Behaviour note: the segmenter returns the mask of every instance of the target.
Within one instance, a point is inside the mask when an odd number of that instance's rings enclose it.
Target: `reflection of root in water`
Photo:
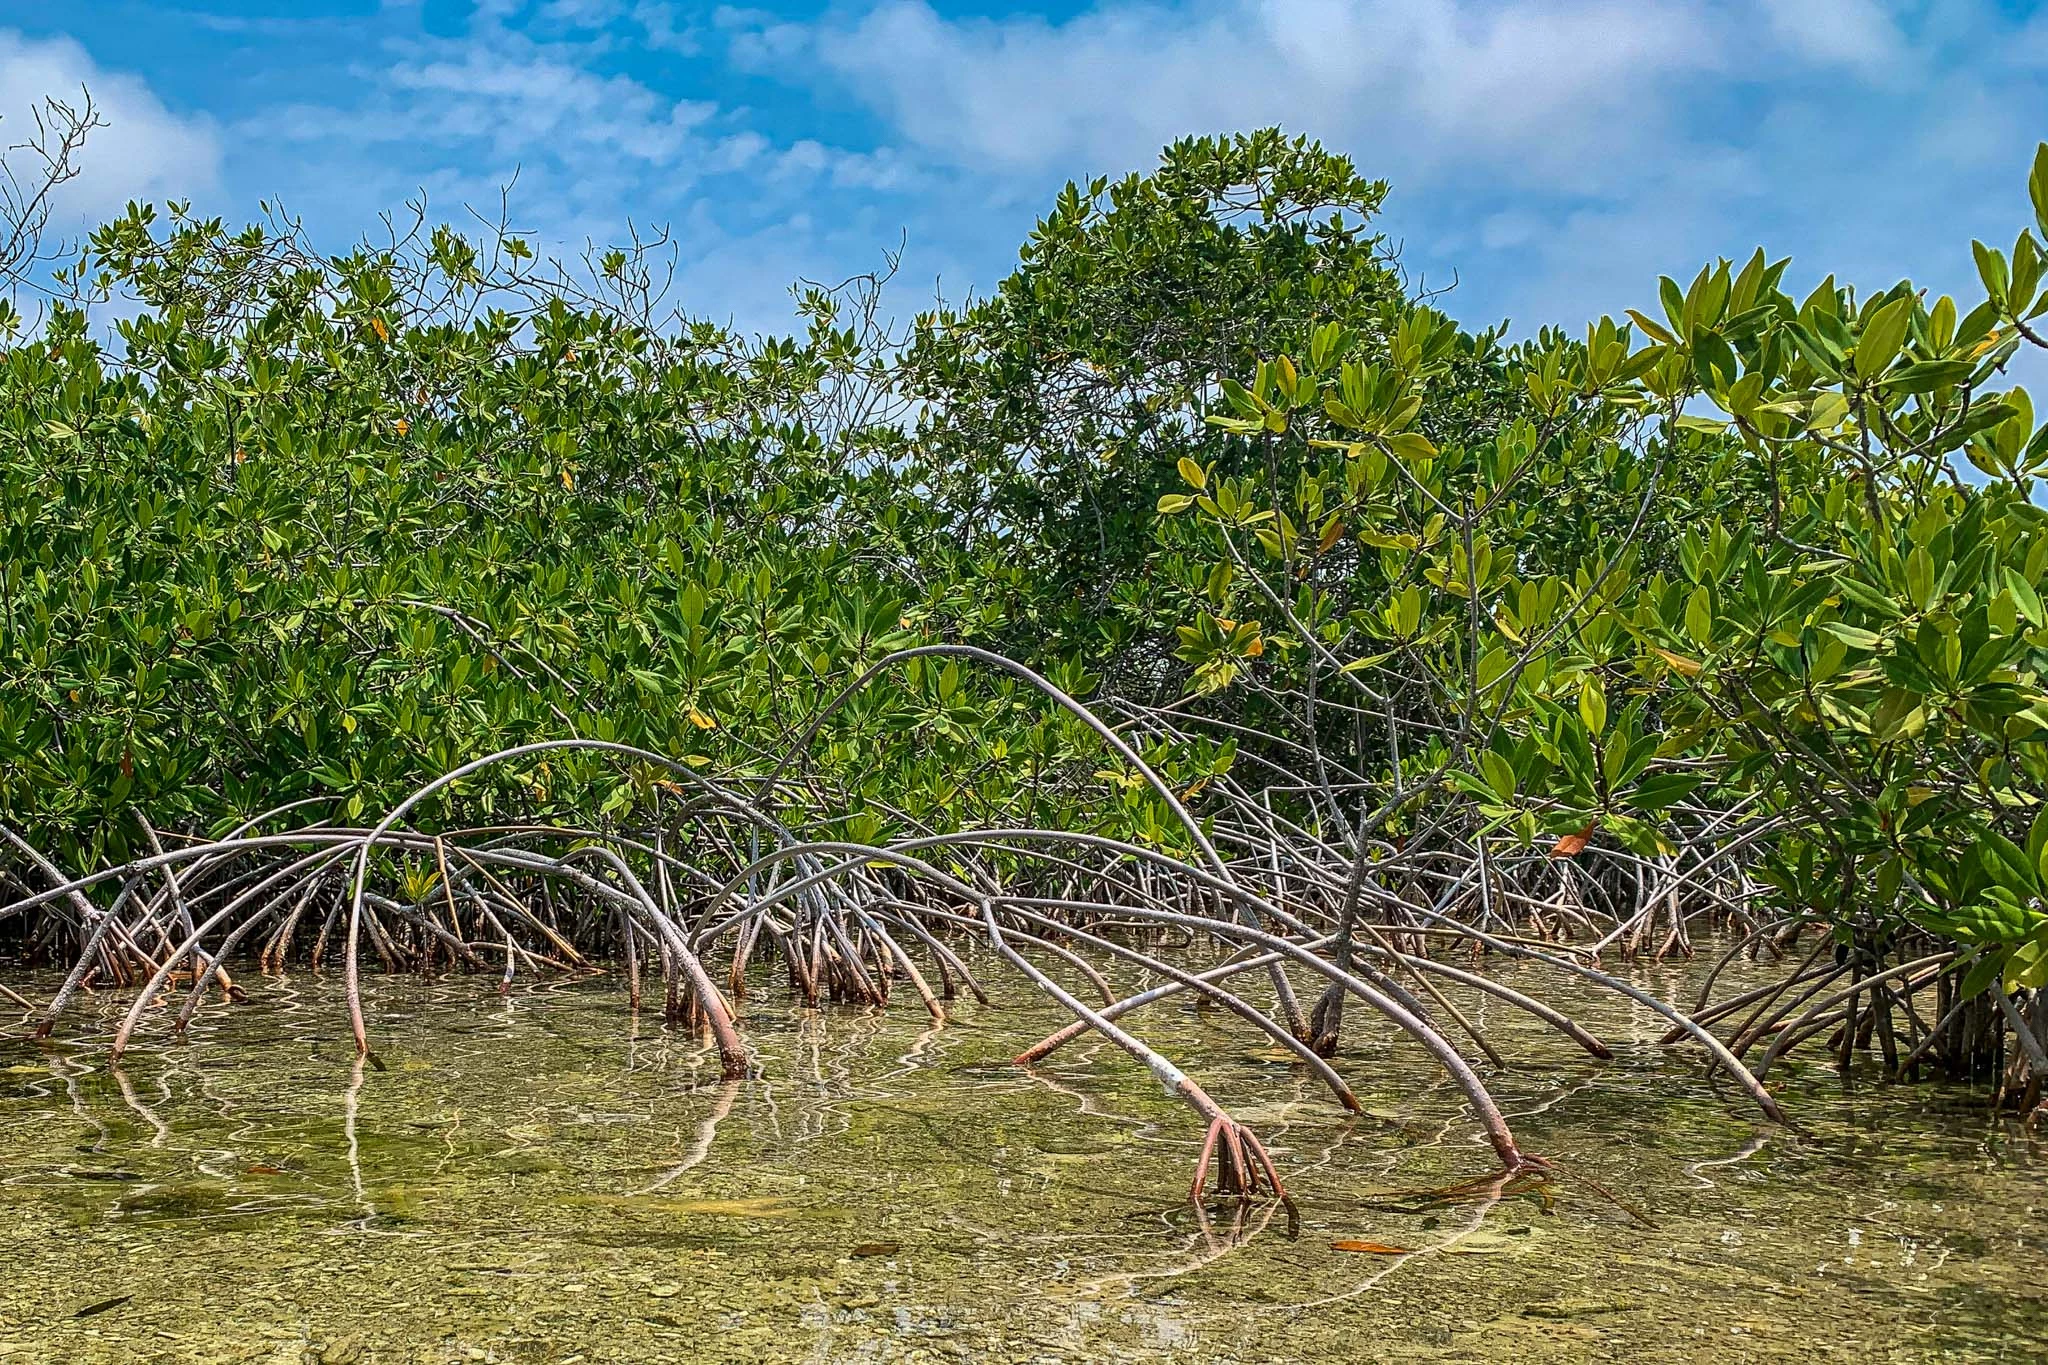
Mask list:
[[[87,1106],[79,1084],[79,1078],[91,1074],[93,1068],[83,1063],[72,1062],[52,1056],[48,1063],[50,1070],[63,1082],[70,1105],[80,1121],[90,1126],[96,1135],[90,1146],[82,1146],[79,1150],[94,1154],[102,1153],[107,1148],[112,1138],[110,1130]]]
[[[1419,1214],[1449,1206],[1472,1204],[1489,1208],[1503,1199],[1534,1192],[1547,1212],[1553,1205],[1552,1163],[1545,1162],[1541,1167],[1530,1165],[1440,1186],[1406,1190],[1376,1191],[1361,1201],[1364,1205],[1398,1213]]]
[[[154,1148],[163,1147],[170,1134],[169,1125],[146,1103],[140,1099],[132,1079],[124,1067],[116,1063],[110,1069],[116,1081],[124,1102],[151,1126],[154,1133],[149,1145]]]
[[[1284,1209],[1287,1215],[1289,1240],[1299,1233],[1299,1213],[1292,1200],[1254,1202],[1241,1200],[1231,1205],[1229,1217],[1220,1229],[1206,1206],[1198,1201],[1191,1206],[1197,1230],[1185,1239],[1186,1257],[1155,1269],[1107,1274],[1077,1286],[1081,1298],[1102,1297],[1120,1286],[1125,1297],[1135,1296],[1141,1284],[1168,1281],[1196,1273],[1255,1240]]]
[[[361,1092],[365,1081],[366,1055],[358,1055],[351,1065],[350,1080],[345,1092],[343,1127],[347,1162],[353,1195],[363,1214],[358,1226],[365,1231],[378,1214],[369,1198],[363,1173],[357,1127]]]
[[[1700,1188],[1709,1189],[1719,1188],[1715,1182],[1701,1175],[1700,1171],[1706,1168],[1735,1165],[1745,1161],[1768,1145],[1769,1135],[1765,1133],[1757,1133],[1733,1155],[1710,1160],[1702,1160],[1689,1163],[1682,1169]]]
[[[1391,1255],[1372,1273],[1343,1292],[1290,1304],[1249,1304],[1234,1308],[1232,1316],[1275,1314],[1297,1315],[1341,1304],[1372,1292],[1391,1276],[1422,1259],[1453,1253],[1457,1245],[1479,1231],[1491,1213],[1505,1197],[1534,1189],[1542,1195],[1548,1184],[1543,1169],[1505,1170],[1469,1181],[1410,1192],[1405,1196],[1423,1201],[1417,1208],[1470,1207],[1471,1217],[1440,1240]],[[1203,1321],[1221,1320],[1224,1314],[1201,1314]]]
[[[631,1193],[637,1195],[649,1194],[664,1188],[685,1173],[703,1163],[709,1155],[720,1125],[730,1114],[739,1093],[741,1081],[723,1081],[718,1088],[718,1096],[709,1114],[699,1123],[693,1144],[682,1160],[652,1181]]]

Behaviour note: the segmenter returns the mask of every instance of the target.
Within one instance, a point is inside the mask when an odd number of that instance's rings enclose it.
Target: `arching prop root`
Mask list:
[[[1190,1202],[1200,1205],[1213,1167],[1215,1178],[1215,1193],[1220,1197],[1249,1200],[1259,1198],[1262,1188],[1272,1197],[1286,1201],[1289,1196],[1265,1146],[1251,1129],[1219,1111],[1209,1124],[1189,1192]]]
[[[1107,1039],[1151,1072],[1206,1125],[1195,1197],[1211,1184],[1225,1198],[1287,1197],[1269,1152],[1123,1021],[1176,996],[1219,1008],[1292,1055],[1347,1110],[1359,1103],[1332,1062],[1354,1017],[1417,1041],[1457,1085],[1506,1172],[1534,1172],[1457,1033],[1495,1066],[1504,1060],[1461,1001],[1496,999],[1540,1021],[1598,1059],[1612,1050],[1563,1013],[1491,976],[1484,959],[1520,959],[1622,994],[1656,1011],[1742,1083],[1768,1117],[1782,1116],[1737,1055],[1703,1025],[1717,1015],[1702,998],[1700,1021],[1591,965],[1592,950],[1557,937],[1613,935],[1646,904],[1670,910],[1674,893],[1719,906],[1720,866],[1762,827],[1731,835],[1690,861],[1627,868],[1633,901],[1581,866],[1488,854],[1484,836],[1451,821],[1387,846],[1356,830],[1362,792],[1332,788],[1307,806],[1283,807],[1229,779],[1211,786],[1212,813],[1199,820],[1142,749],[1173,736],[1157,714],[1117,728],[1027,668],[970,646],[932,644],[879,659],[762,766],[721,776],[641,747],[583,737],[534,742],[473,759],[419,786],[370,826],[280,819],[309,800],[266,811],[221,836],[171,831],[132,860],[71,876],[19,834],[0,827],[0,931],[72,973],[37,1021],[46,1033],[82,990],[140,987],[113,1047],[117,1054],[172,983],[191,982],[171,1034],[194,1015],[238,948],[275,972],[289,959],[341,967],[356,1048],[370,1051],[361,977],[364,955],[385,971],[474,971],[502,982],[624,958],[628,1000],[638,1003],[644,969],[671,1019],[710,1034],[728,1080],[753,1072],[739,1014],[749,962],[776,960],[802,998],[887,1005],[893,984],[906,982],[938,1025],[958,987],[987,999],[955,944],[974,940],[1067,1010],[1074,1021],[1019,1055],[1027,1065],[1083,1034]],[[837,837],[856,799],[811,766],[806,753],[833,712],[886,670],[937,658],[998,669],[1078,720],[1171,815],[1179,849],[1088,830],[997,825],[862,841]],[[627,768],[649,795],[623,818],[586,825],[522,820],[496,806],[492,823],[464,827],[470,788],[548,764]],[[1851,991],[1888,1000],[1926,984],[1919,974],[1861,970]],[[1832,1027],[1840,1003],[1854,1025],[1873,1013],[1853,995],[1803,1022],[1803,1030]],[[1167,948],[1223,952],[1221,962],[1176,961]],[[1098,967],[1113,960],[1139,975],[1114,985]],[[1306,1019],[1290,973],[1314,990]]]

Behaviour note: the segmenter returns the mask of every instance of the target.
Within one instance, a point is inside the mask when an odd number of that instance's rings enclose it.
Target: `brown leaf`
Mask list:
[[[1331,1243],[1333,1250],[1345,1252],[1384,1255],[1404,1255],[1411,1254],[1411,1249],[1366,1240],[1336,1240]]]
[[[1593,834],[1598,829],[1599,821],[1597,818],[1576,833],[1561,837],[1554,846],[1549,856],[1554,858],[1575,856],[1584,850]]]

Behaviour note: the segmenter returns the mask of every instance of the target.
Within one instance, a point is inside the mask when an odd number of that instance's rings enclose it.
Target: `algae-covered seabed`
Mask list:
[[[1087,1041],[1024,1073],[1006,1059],[1063,1018],[1016,984],[936,1030],[920,1008],[802,1010],[764,978],[745,1006],[766,1079],[721,1086],[714,1052],[646,1012],[636,1021],[608,979],[497,994],[477,978],[372,983],[380,1072],[355,1067],[338,986],[301,975],[250,983],[252,1004],[202,1011],[188,1043],[160,1048],[163,1025],[115,1071],[104,1060],[116,1005],[56,1046],[0,1042],[0,1360],[502,1361],[933,1360],[1743,1359],[1779,1357],[2037,1359],[2048,1346],[2048,1166],[2042,1145],[1959,1089],[1844,1084],[1811,1062],[1773,1075],[1807,1135],[1765,1128],[1688,1053],[1657,1049],[1660,1021],[1620,999],[1547,988],[1620,1047],[1605,1067],[1497,1007],[1477,1014],[1515,1066],[1490,1078],[1526,1147],[1562,1163],[1554,1185],[1486,1202],[1423,1193],[1487,1172],[1489,1152],[1426,1057],[1356,1017],[1345,1065],[1370,1114],[1348,1119],[1301,1073],[1220,1016],[1178,1005],[1151,1011],[1144,1028],[1267,1138],[1299,1202],[1298,1221],[1270,1206],[1204,1227],[1182,1201],[1200,1131],[1121,1053]],[[1688,969],[1644,973],[1659,990],[1684,995]],[[1648,1216],[1644,1227],[1591,1182]]]

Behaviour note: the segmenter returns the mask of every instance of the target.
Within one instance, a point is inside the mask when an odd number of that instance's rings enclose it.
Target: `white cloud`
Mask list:
[[[212,192],[219,180],[221,152],[212,123],[203,117],[181,117],[168,111],[146,82],[130,74],[104,69],[76,42],[68,38],[30,39],[15,31],[0,29],[0,140],[11,147],[34,135],[33,110],[48,96],[79,104],[81,88],[89,91],[106,126],[91,132],[81,159],[81,174],[58,190],[53,205],[52,226],[70,231],[114,217],[130,199],[200,196]]]
[[[2017,17],[1991,0],[1089,0],[1059,21],[1001,5],[1002,18],[949,18],[925,0],[752,0],[761,9],[668,0],[477,0],[459,34],[431,29],[408,0],[382,0],[376,16],[237,23],[240,38],[309,54],[297,104],[242,105],[217,144],[210,124],[171,117],[140,83],[99,70],[75,43],[29,43],[0,31],[0,97],[90,81],[124,123],[157,136],[108,159],[119,185],[85,185],[105,211],[131,195],[197,193],[225,178],[232,212],[278,194],[319,230],[342,236],[424,187],[440,215],[497,211],[499,188],[518,171],[512,219],[550,247],[616,239],[628,221],[674,223],[693,303],[762,327],[788,314],[781,285],[797,274],[834,278],[870,267],[908,231],[907,280],[944,270],[948,292],[992,284],[1062,179],[1147,167],[1168,140],[1275,124],[1318,138],[1396,188],[1383,224],[1431,286],[1462,279],[1448,306],[1463,316],[1534,323],[1645,302],[1657,275],[1765,242],[1807,264],[1884,285],[1904,274],[1954,289],[1969,283],[1968,237],[2009,238],[2025,211],[2024,164],[2038,135],[2025,110],[2048,107],[2048,16]]]
[[[1906,44],[1892,17],[1877,0],[1761,0],[1773,33],[1793,50],[1816,61],[1860,68],[1874,72],[1885,70],[1901,59]]]
[[[492,45],[463,45],[438,60],[398,63],[383,73],[383,87],[398,95],[403,106],[426,117],[412,126],[409,136],[444,142],[451,138],[484,140],[502,154],[530,153],[556,157],[595,149],[659,165],[673,165],[699,148],[699,128],[718,111],[715,103],[668,98],[625,76],[602,76],[521,39]]]
[[[649,48],[683,56],[695,55],[702,49],[694,24],[679,22],[677,12],[672,6],[657,0],[641,0],[633,7],[632,18],[640,29],[643,41]]]
[[[732,62],[755,73],[858,98],[883,121],[882,148],[954,186],[956,230],[980,232],[1016,205],[1012,241],[1062,178],[1148,167],[1162,144],[1189,135],[1276,125],[1317,138],[1395,186],[1384,222],[1413,273],[1435,285],[1460,277],[1452,311],[1528,324],[1643,303],[1661,270],[1687,272],[1712,255],[1745,256],[1760,239],[1808,264],[1886,286],[1904,274],[1954,288],[1971,233],[2011,234],[2012,210],[1995,190],[2020,183],[2038,131],[2020,127],[2045,94],[2027,65],[2048,59],[2048,15],[2028,21],[1987,0],[1097,0],[1068,17],[947,17],[926,0],[852,0],[804,24],[741,9],[720,12]]]
[[[921,0],[885,0],[850,20],[828,20],[806,32],[817,65],[850,84],[917,146],[960,167],[1030,172],[1051,168],[1127,166],[1177,136],[1275,123],[1372,140],[1375,165],[1397,159],[1406,170],[1479,156],[1504,174],[1599,184],[1660,115],[1659,83],[1718,66],[1726,45],[1721,24],[1702,0],[1647,6],[1627,0],[1552,0],[1487,5],[1473,0],[1234,0],[1222,5],[1183,7],[1115,0],[1058,25],[1037,19],[949,20]],[[789,25],[764,23],[752,29],[742,28],[734,57],[759,69],[786,65],[792,42]]]
[[[678,56],[727,18],[664,0],[488,0],[457,35],[436,35],[413,24],[359,26],[333,73],[296,102],[250,110],[228,128],[229,174],[245,210],[259,196],[277,200],[325,235],[362,230],[366,208],[387,209],[424,194],[430,218],[468,222],[467,208],[494,223],[500,215],[544,252],[574,255],[586,244],[621,241],[633,223],[650,232],[668,226],[679,249],[677,282],[686,306],[757,330],[789,325],[787,284],[799,274],[833,278],[875,265],[903,233],[902,211],[877,207],[917,183],[922,167],[893,148],[850,149],[814,135],[770,137],[756,127],[752,111],[701,95],[722,92],[718,71],[643,60],[650,46]]]
[[[514,209],[539,218],[535,231],[546,240],[565,240],[622,229],[628,217],[675,215],[717,178],[758,172],[792,195],[816,185],[881,190],[905,183],[907,172],[890,152],[852,152],[806,138],[780,148],[716,101],[681,97],[629,74],[597,69],[616,55],[616,34],[540,39],[487,15],[457,38],[414,36],[387,44],[388,65],[360,64],[352,99],[265,109],[238,124],[238,143],[260,148],[283,140],[298,144],[306,161],[356,163],[362,176],[343,180],[347,194],[395,200],[420,185],[438,189],[443,202],[486,203],[518,172]],[[544,17],[576,16],[590,24],[607,14],[678,37],[669,6],[644,3],[630,7],[605,0],[572,0]],[[330,173],[309,189],[317,196],[338,179]],[[730,197],[729,205],[749,209],[749,199]]]

